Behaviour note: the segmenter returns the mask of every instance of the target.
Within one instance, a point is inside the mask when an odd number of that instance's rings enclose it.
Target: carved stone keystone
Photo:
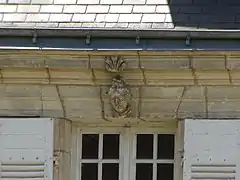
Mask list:
[[[115,75],[112,80],[112,86],[111,86],[106,94],[109,96],[109,100],[113,111],[114,117],[125,118],[130,117],[131,115],[131,103],[132,95],[130,91],[126,86],[125,80],[124,79],[120,74],[124,69],[127,65],[123,57],[119,56],[109,56],[105,57],[106,70],[110,72],[115,73]]]

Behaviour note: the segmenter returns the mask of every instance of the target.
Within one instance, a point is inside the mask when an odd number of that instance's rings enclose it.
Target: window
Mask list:
[[[174,133],[165,133],[150,131],[145,132],[140,132],[136,129],[128,128],[124,128],[119,131],[112,129],[105,128],[104,131],[100,130],[80,130],[77,139],[78,144],[77,153],[76,179],[79,180],[162,180],[160,179],[169,180],[173,180],[174,176],[174,167],[175,137]]]
[[[174,168],[174,134],[160,134],[154,133],[156,134],[136,134],[134,138],[133,149],[134,147],[133,155],[134,169],[135,173],[135,177],[132,177],[132,179],[139,180],[162,180],[160,179],[169,180],[173,180]]]

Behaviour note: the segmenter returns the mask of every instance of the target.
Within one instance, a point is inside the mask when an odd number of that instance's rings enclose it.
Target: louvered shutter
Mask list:
[[[184,141],[184,155],[183,180],[238,180],[240,179],[238,170],[240,161],[239,157],[240,127],[240,120],[185,120]]]
[[[37,119],[0,119],[0,179],[3,180],[52,180],[52,171],[53,163],[52,165],[53,149],[53,120],[49,119],[41,118]]]

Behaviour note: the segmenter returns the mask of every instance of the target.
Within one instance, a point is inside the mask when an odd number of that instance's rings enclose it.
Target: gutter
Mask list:
[[[170,38],[183,39],[190,35],[191,38],[202,39],[240,39],[240,30],[227,30],[193,29],[186,29],[188,28],[182,29],[141,29],[131,30],[119,28],[112,29],[106,28],[18,28],[11,27],[7,28],[0,28],[0,36],[18,36],[22,37],[27,36],[31,36],[35,33],[40,37],[84,37],[88,35],[95,37],[109,38],[113,37],[124,38],[133,38],[137,37],[146,38],[165,38],[163,39]]]
[[[107,51],[109,50],[118,51],[122,50],[127,51],[240,51],[240,30],[193,30],[189,31],[183,30],[154,30],[156,29],[146,30],[100,29],[84,28],[86,29],[70,28],[51,28],[47,29],[17,28],[0,28],[0,50],[38,50],[75,51]]]

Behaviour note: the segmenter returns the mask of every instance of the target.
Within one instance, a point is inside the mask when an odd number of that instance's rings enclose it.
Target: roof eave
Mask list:
[[[131,38],[135,37],[146,38],[184,38],[188,37],[196,39],[240,39],[240,30],[231,30],[197,29],[141,29],[136,29],[132,30],[119,28],[120,29],[94,28],[35,28],[18,28],[10,27],[8,28],[0,28],[0,36],[11,36],[26,37],[35,35],[39,37],[84,37],[88,35],[95,37],[110,38],[114,37],[123,38]]]

